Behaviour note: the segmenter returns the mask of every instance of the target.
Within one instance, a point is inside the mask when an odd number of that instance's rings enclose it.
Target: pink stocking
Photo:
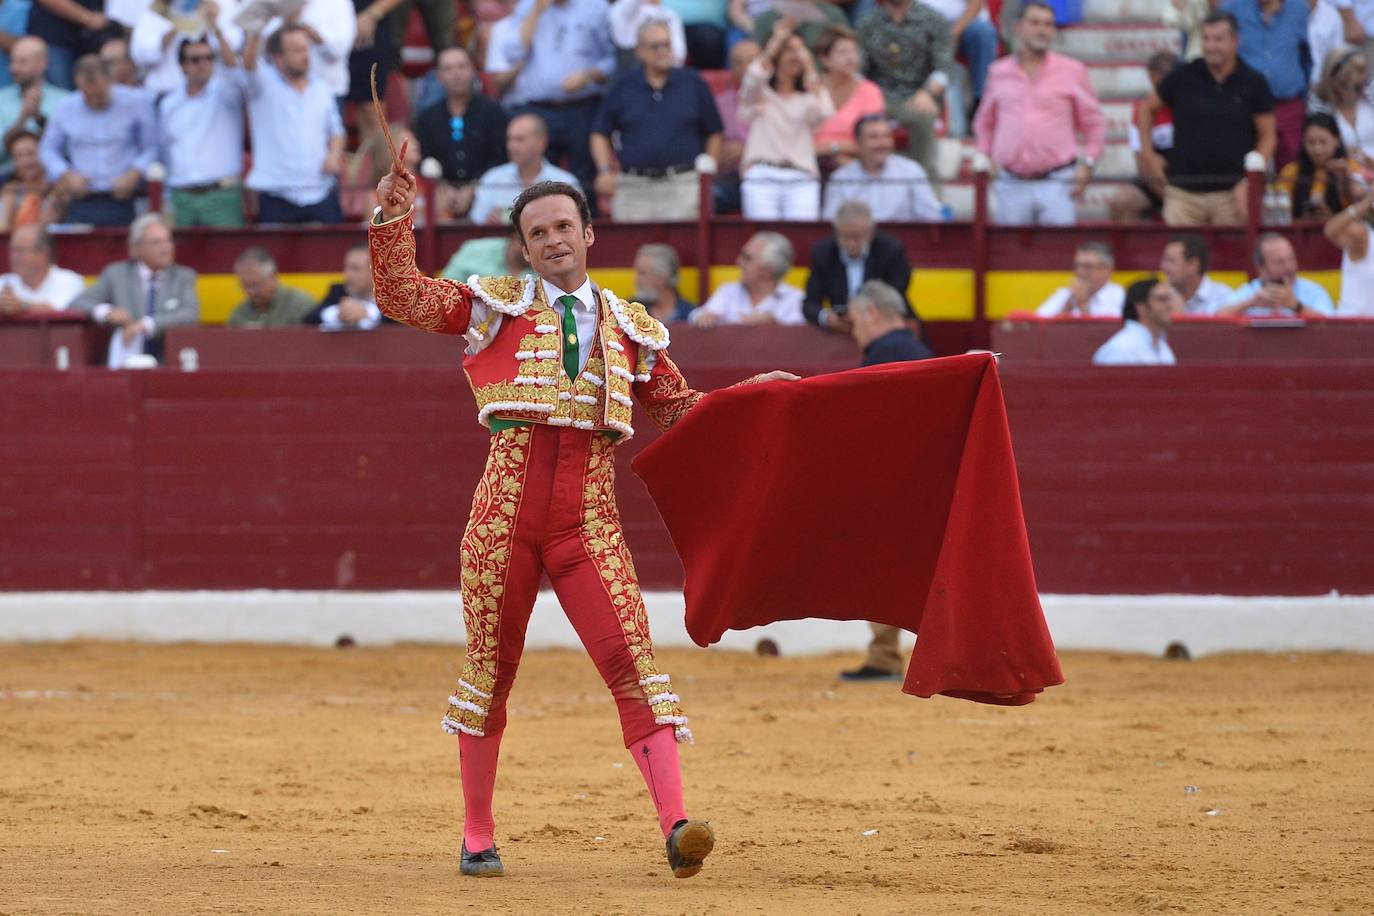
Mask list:
[[[686,819],[679,756],[673,726],[665,726],[644,739],[635,741],[629,749],[643,776],[655,805],[663,834],[667,838],[676,822]]]
[[[492,804],[501,736],[476,737],[462,732],[459,736],[460,769],[464,803],[464,841],[468,852],[479,852],[492,847],[494,843],[494,820]]]

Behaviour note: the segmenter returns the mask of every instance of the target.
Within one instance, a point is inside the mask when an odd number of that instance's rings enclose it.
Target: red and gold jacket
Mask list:
[[[612,291],[596,289],[599,306],[597,338],[577,379],[569,379],[562,365],[562,335],[559,314],[546,300],[538,278],[473,277],[466,283],[425,277],[417,268],[411,214],[389,222],[369,224],[369,242],[377,305],[385,315],[410,326],[431,332],[463,336],[469,341],[463,364],[477,402],[479,422],[490,427],[492,417],[615,432],[625,439],[632,437],[632,397],[639,400],[657,428],[668,429],[704,395],[690,388],[668,355],[669,331],[639,304],[618,299]]]

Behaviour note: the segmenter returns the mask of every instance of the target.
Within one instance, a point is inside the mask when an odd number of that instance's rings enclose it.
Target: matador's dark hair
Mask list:
[[[583,192],[575,186],[564,182],[552,181],[539,181],[522,191],[514,202],[510,215],[510,221],[517,235],[523,243],[524,239],[520,221],[524,208],[537,199],[553,196],[566,196],[574,201],[584,228],[591,225],[592,219],[589,205]]]

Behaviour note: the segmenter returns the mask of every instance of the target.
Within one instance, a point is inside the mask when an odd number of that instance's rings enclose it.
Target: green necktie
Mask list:
[[[558,302],[564,306],[562,322],[563,348],[563,366],[570,379],[576,379],[579,369],[579,345],[574,310],[579,301],[574,295],[565,295],[558,298]]]

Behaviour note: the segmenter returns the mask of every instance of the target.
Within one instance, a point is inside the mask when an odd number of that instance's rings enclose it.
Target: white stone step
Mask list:
[[[1181,52],[1181,40],[1179,31],[1159,25],[1135,24],[1114,24],[1110,25],[1088,25],[1063,29],[1059,32],[1057,47],[1059,52],[1085,62],[1143,63],[1153,54],[1160,51]]]
[[[1124,64],[1120,65],[1104,63],[1089,64],[1090,78],[1095,92],[1101,101],[1122,99],[1133,100],[1144,96],[1152,88],[1145,68],[1139,63]]]
[[[1083,22],[1088,23],[1119,23],[1123,22],[1162,23],[1165,8],[1171,0],[1083,0]]]

